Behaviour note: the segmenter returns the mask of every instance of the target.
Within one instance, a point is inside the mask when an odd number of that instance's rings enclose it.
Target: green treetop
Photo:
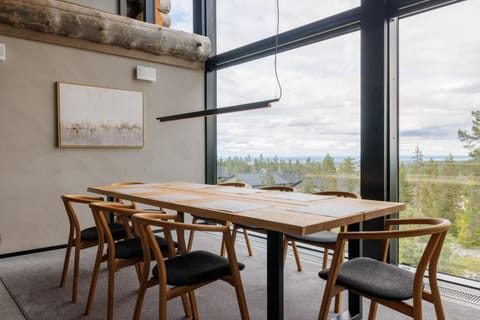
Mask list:
[[[480,110],[475,111],[471,111],[472,118],[472,124],[471,133],[466,130],[458,130],[457,133],[459,140],[464,143],[464,147],[472,151],[468,153],[471,158],[476,161],[480,161]]]

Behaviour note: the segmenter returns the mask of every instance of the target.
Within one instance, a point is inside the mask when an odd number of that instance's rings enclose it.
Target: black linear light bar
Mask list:
[[[238,105],[219,108],[186,113],[168,116],[161,117],[157,117],[156,120],[163,122],[185,119],[199,117],[213,116],[215,115],[240,111],[244,111],[271,107],[271,103],[279,101],[279,97],[275,99],[273,99],[255,102]]]

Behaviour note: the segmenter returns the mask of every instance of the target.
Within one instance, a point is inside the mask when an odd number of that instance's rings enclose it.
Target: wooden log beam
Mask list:
[[[104,12],[64,2],[53,0],[0,0],[0,23],[18,28],[65,37],[88,40],[92,42],[147,52],[152,54],[172,56],[190,61],[196,61],[205,62],[210,53],[211,47],[209,38],[195,34],[166,28],[133,19]]]

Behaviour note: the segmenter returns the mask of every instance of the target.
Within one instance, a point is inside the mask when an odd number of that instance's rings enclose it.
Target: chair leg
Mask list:
[[[251,246],[251,244],[249,238],[247,229],[244,228],[243,230],[244,236],[246,243],[247,248],[249,255],[249,256],[253,256],[253,252]]]
[[[326,269],[328,264],[328,255],[329,249],[325,248],[324,249],[324,253],[323,258],[322,269]]]
[[[80,246],[75,246],[74,268],[73,281],[72,298],[72,302],[77,303],[78,289],[79,267],[80,253]]]
[[[327,320],[331,301],[331,292],[332,288],[328,288],[326,287],[323,295],[322,300],[321,306],[318,318],[318,320]]]
[[[192,312],[191,307],[189,302],[188,297],[186,294],[182,294],[184,295],[181,295],[182,304],[184,309],[186,319],[192,317]]]
[[[167,320],[167,302],[166,295],[164,295],[160,294],[159,299],[159,320]]]
[[[108,270],[108,290],[107,311],[107,319],[109,320],[113,320],[114,305],[115,295],[115,287],[114,283],[115,277],[115,266],[109,263]]]
[[[222,241],[220,253],[221,256],[225,256],[226,250],[226,248],[223,242]]]
[[[97,251],[97,253],[95,261],[93,273],[92,275],[90,287],[85,311],[84,315],[89,315],[91,312],[93,306],[93,302],[98,276],[103,254],[103,245],[99,245]]]
[[[195,232],[194,230],[190,230],[188,243],[187,248],[187,252],[190,252],[192,248],[193,244],[194,232]],[[196,224],[197,220],[197,218],[195,217],[193,217],[192,222],[192,224]]]
[[[334,307],[334,312],[338,314],[341,313],[342,297],[341,292],[340,292],[335,296]]]
[[[376,318],[377,309],[378,305],[379,304],[374,301],[371,301],[370,307],[369,309],[369,313],[368,320],[375,320]]]
[[[438,320],[445,320],[445,315],[442,304],[440,296],[440,294],[436,277],[436,275],[434,279],[431,275],[429,281],[430,282],[430,286],[432,299],[432,302],[434,306],[436,314]]]
[[[193,290],[188,293],[192,314],[192,319],[197,320],[199,319],[199,317],[197,305],[195,296],[195,292]]]
[[[338,292],[335,296],[334,311],[335,313],[339,313],[341,312],[342,298],[341,292]],[[323,269],[326,269],[328,264],[328,249],[326,248],[324,248],[324,253],[323,262],[324,266]],[[343,256],[340,260],[340,262],[341,264],[344,260]]]
[[[133,320],[139,320],[141,315],[142,308],[145,294],[147,288],[146,281],[141,281],[140,284],[140,286],[137,293],[137,297],[134,311]]]
[[[422,314],[422,295],[420,294],[418,295],[414,295],[413,300],[413,313],[412,318],[415,320],[422,320],[423,315]]]
[[[73,240],[70,236],[67,245],[62,274],[60,283],[60,287],[65,287],[66,280],[68,269],[71,251],[73,244]]]
[[[290,243],[291,243],[294,254],[295,259],[296,261],[297,269],[300,273],[302,270],[302,265],[299,254],[297,246],[295,241],[291,241]]]
[[[287,237],[284,237],[283,246],[283,262],[285,265],[288,248],[288,244],[289,240],[288,241]]]
[[[221,249],[220,254],[221,256],[225,256],[226,252],[226,246],[223,240],[221,244]],[[230,229],[230,225],[231,223],[227,221],[225,225],[229,227]]]
[[[250,319],[249,316],[248,306],[246,300],[246,299],[244,291],[239,275],[238,274],[238,279],[235,279],[237,277],[234,277],[235,280],[234,288],[235,288],[237,299],[241,315],[242,320],[246,320]]]

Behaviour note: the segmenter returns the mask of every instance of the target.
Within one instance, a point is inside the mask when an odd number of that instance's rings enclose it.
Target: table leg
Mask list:
[[[267,234],[267,320],[280,320],[284,319],[284,275],[283,252],[283,233],[274,231],[268,231]]]
[[[348,312],[351,319],[362,319],[362,299],[361,297],[350,292],[348,292]],[[363,256],[362,243],[358,240],[352,240],[348,242],[348,256],[350,260],[357,257]],[[349,231],[360,231],[360,224],[353,224],[348,227]]]

